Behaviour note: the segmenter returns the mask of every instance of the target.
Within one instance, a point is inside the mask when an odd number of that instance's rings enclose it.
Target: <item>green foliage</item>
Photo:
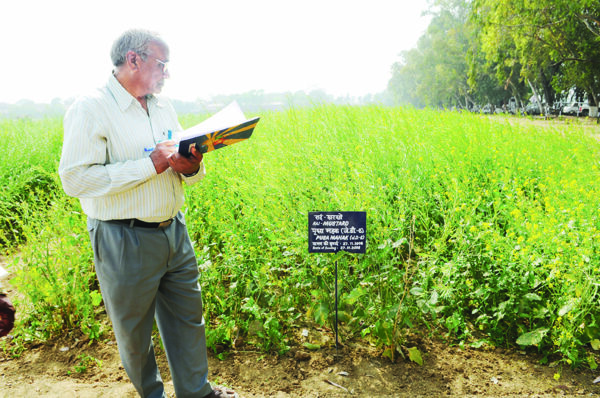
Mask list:
[[[416,48],[401,53],[402,61],[392,66],[392,77],[389,82],[388,88],[397,102],[401,104],[412,104],[416,106],[442,107],[459,106],[465,108],[471,108],[474,98],[468,83],[468,59],[465,55],[471,47],[470,40],[472,34],[467,22],[469,8],[466,1],[458,0],[445,2],[445,6],[432,12],[433,18],[426,32],[419,40]]]
[[[401,60],[392,66],[392,75],[387,88],[398,103],[418,106],[470,108],[473,103],[501,105],[514,96],[522,107],[531,95],[540,96],[551,106],[558,94],[567,93],[574,88],[587,94],[591,105],[600,101],[600,25],[598,21],[600,2],[593,0],[575,2],[567,0],[528,0],[437,0],[431,2],[429,13],[432,17],[429,27],[419,40],[416,48],[402,53]]]
[[[562,125],[556,129],[469,115],[404,108],[324,106],[263,114],[259,127],[249,141],[205,155],[207,175],[203,182],[187,188],[186,216],[200,266],[209,347],[216,351],[244,341],[265,351],[284,352],[293,344],[296,331],[307,327],[331,335],[334,324],[334,263],[339,263],[339,330],[342,341],[361,337],[379,346],[392,360],[397,352],[419,363],[418,349],[405,347],[409,333],[440,329],[451,342],[481,342],[509,346],[519,345],[551,355],[559,354],[567,364],[597,366],[586,349],[600,346],[598,275],[600,222],[596,201],[600,193],[598,142],[576,126]],[[17,223],[25,242],[14,261],[15,287],[23,296],[17,304],[20,316],[15,341],[46,338],[77,329],[94,339],[102,333],[95,316],[99,302],[85,222],[76,200],[66,198],[58,189],[46,195],[29,196]],[[367,211],[367,250],[366,254],[309,255],[307,248],[307,215],[309,211]],[[56,147],[48,162],[56,165],[61,152]],[[188,126],[201,119],[190,115],[181,121]],[[321,348],[332,340],[310,341]]]
[[[24,214],[22,229],[27,242],[12,258],[10,270],[17,275],[10,281],[25,298],[17,297],[15,304],[19,310],[19,326],[16,330],[16,334],[21,334],[26,341],[45,340],[75,331],[84,335],[91,340],[99,339],[104,332],[97,316],[102,300],[94,271],[92,254],[85,222],[85,217],[81,212],[75,199],[67,198],[56,191],[49,199],[51,203],[46,213],[32,212]]]
[[[567,91],[575,86],[589,93],[592,101],[596,101],[600,87],[598,70],[600,66],[598,24],[597,18],[600,7],[599,2],[573,2],[565,0],[555,0],[551,3],[541,0],[523,2],[518,0],[478,0],[473,2],[473,20],[481,29],[480,41],[482,51],[486,54],[486,58],[498,67],[498,77],[502,85],[513,73],[517,79],[532,81],[543,88],[543,93],[549,104],[554,101],[554,92]]]
[[[410,347],[412,348],[408,348],[409,355],[409,359],[414,362],[421,366],[423,365],[423,361],[421,353],[418,349],[417,347]]]
[[[424,322],[446,328],[449,337],[465,341],[483,333],[492,344],[513,345],[521,335],[543,327],[549,329],[536,344],[549,355],[560,352],[573,362],[583,361],[583,330],[595,336],[597,313],[592,304],[598,297],[590,275],[596,275],[594,238],[597,234],[596,193],[597,143],[572,126],[567,131],[496,124],[474,116],[390,108],[324,107],[263,115],[263,125],[249,142],[206,156],[207,179],[188,191],[188,222],[198,249],[208,319],[217,329],[224,319],[233,320],[231,334],[251,332],[254,340],[267,339],[267,329],[256,328],[276,316],[284,336],[297,327],[312,323],[333,328],[333,258],[306,254],[306,213],[317,210],[364,210],[368,212],[368,253],[340,258],[340,309],[343,338],[364,337],[384,347],[391,356],[404,343],[406,333]],[[560,316],[559,311],[568,296],[574,301],[574,309]],[[408,261],[411,238],[415,240],[413,260]],[[264,349],[278,341],[258,344]],[[268,338],[280,339],[278,332]],[[414,239],[410,236],[414,219]]]
[[[78,357],[79,363],[73,367],[76,373],[81,374],[85,373],[91,368],[97,367],[101,369],[103,361],[96,358],[86,354],[80,354]],[[69,374],[72,372],[68,372]]]
[[[35,121],[24,119],[14,120],[0,119],[0,151],[3,155],[3,159],[0,163],[0,181],[3,188],[0,192],[0,247],[6,247],[21,243],[24,238],[22,226],[22,221],[27,213],[40,211],[44,213],[50,204],[48,198],[50,194],[58,191],[60,186],[56,173],[62,138],[62,124],[59,119],[46,119]]]
[[[523,334],[516,340],[517,344],[527,346],[532,345],[536,345],[540,344],[545,336],[549,330],[548,328],[539,328],[537,329]]]
[[[66,198],[62,191],[57,173],[62,141],[62,124],[60,119],[44,119],[35,121],[26,119],[13,120],[3,119],[0,123],[0,150],[4,155],[0,164],[0,179],[4,188],[0,193],[0,244],[8,251],[14,252],[9,263],[9,270],[16,275],[11,282],[20,294],[13,299],[17,309],[17,325],[13,333],[12,345],[8,347],[7,340],[3,341],[4,348],[16,356],[28,342],[48,339],[69,332],[78,331],[92,339],[98,339],[103,332],[96,315],[100,308],[101,300],[93,268],[89,240],[85,224],[85,216],[81,214],[78,200]]]

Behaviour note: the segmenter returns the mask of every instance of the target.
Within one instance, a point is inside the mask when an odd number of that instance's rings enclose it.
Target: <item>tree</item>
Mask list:
[[[591,105],[599,104],[600,97],[600,0],[554,0],[550,2],[546,0],[435,0],[430,10],[432,21],[426,32],[419,40],[416,48],[402,53],[401,60],[392,66],[392,76],[387,88],[398,103],[411,103],[417,106],[447,107],[452,106],[468,107],[475,102],[499,104],[514,96],[522,106],[533,93],[541,106],[543,100],[552,105],[557,94],[574,91],[586,93]]]
[[[551,104],[557,91],[564,91],[576,86],[585,90],[592,98],[593,103],[597,103],[596,95],[600,90],[600,31],[598,21],[600,5],[597,0],[586,0],[575,2],[568,0],[554,0],[550,2],[543,0],[474,0],[472,19],[481,29],[481,48],[490,62],[509,67],[520,65],[520,78],[535,86],[541,87],[546,100]]]
[[[395,63],[392,67],[392,77],[387,87],[399,103],[411,103],[417,106],[447,107],[454,106],[466,108],[473,104],[467,77],[467,63],[464,55],[469,45],[469,33],[465,24],[469,14],[469,1],[462,0],[435,1],[437,9],[431,11],[433,18],[426,32],[419,40],[416,48],[402,53],[400,62]]]
[[[427,31],[419,40],[416,48],[402,53],[401,60],[392,66],[392,77],[387,87],[398,103],[411,103],[417,106],[451,107],[469,108],[478,103],[488,103],[499,104],[507,102],[510,96],[515,96],[520,101],[527,89],[518,77],[519,68],[518,64],[511,73],[495,64],[489,63],[478,43],[481,27],[471,22],[472,8],[471,0],[436,0],[429,11],[433,17]]]

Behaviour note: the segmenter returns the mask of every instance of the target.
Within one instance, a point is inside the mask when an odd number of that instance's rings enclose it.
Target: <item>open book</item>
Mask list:
[[[208,152],[246,140],[252,135],[254,129],[259,121],[259,116],[251,119],[246,119],[237,102],[234,101],[220,111],[204,121],[179,133],[179,153],[185,156],[189,156],[191,152],[191,148],[195,145],[197,150],[202,153]]]

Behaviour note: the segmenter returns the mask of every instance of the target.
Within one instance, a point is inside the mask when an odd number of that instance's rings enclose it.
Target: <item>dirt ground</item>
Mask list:
[[[489,115],[488,117],[492,120],[499,120],[514,125],[531,125],[539,127],[551,127],[560,129],[560,126],[569,125],[582,127],[586,131],[593,135],[597,135],[600,131],[600,124],[597,118],[586,117],[564,116],[559,117],[553,116],[516,117],[508,115]]]
[[[211,355],[209,359],[209,376],[211,381],[233,388],[243,397],[340,397],[353,396],[380,397],[528,397],[593,396],[600,395],[600,384],[592,383],[599,373],[586,370],[575,371],[540,364],[538,355],[501,349],[461,348],[414,335],[408,346],[417,346],[423,355],[423,366],[401,358],[394,363],[382,356],[376,348],[356,343],[340,346],[336,353],[335,345],[316,351],[293,347],[285,356],[266,355],[247,347],[230,352],[226,359],[220,360]],[[39,397],[81,398],[111,397],[137,397],[121,365],[114,341],[98,344],[64,340],[31,348],[18,359],[0,358],[0,398]],[[169,397],[175,397],[164,353],[157,355]],[[84,372],[78,373],[76,367],[81,364],[81,355],[100,360],[102,364],[88,363]],[[555,381],[554,374],[560,371],[562,377]]]

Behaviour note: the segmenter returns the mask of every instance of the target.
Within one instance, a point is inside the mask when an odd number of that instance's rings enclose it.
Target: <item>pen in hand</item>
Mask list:
[[[146,153],[154,151],[155,147],[153,146],[151,147],[144,147],[144,152]],[[167,137],[168,140],[171,140],[172,138],[172,130],[168,130]],[[179,146],[179,144],[175,144],[175,148],[178,148]]]
[[[148,158],[152,161],[156,170],[157,174],[160,174],[169,168],[171,163],[170,158],[174,155],[178,155],[177,151],[175,141],[172,140],[168,141],[163,141],[157,143],[155,148],[145,148],[146,151],[150,150]]]

